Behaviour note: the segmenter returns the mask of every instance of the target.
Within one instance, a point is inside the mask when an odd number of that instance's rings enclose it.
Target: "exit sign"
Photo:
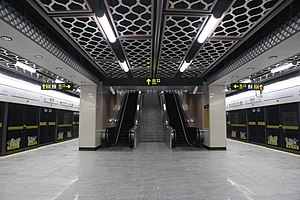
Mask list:
[[[41,90],[73,90],[73,84],[71,83],[45,83],[41,84]]]

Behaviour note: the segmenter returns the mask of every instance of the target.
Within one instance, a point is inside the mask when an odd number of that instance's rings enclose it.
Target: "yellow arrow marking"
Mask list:
[[[149,86],[151,81],[151,80],[148,78],[146,81]]]
[[[235,84],[234,87],[235,88],[237,88],[239,86]]]
[[[69,90],[71,86],[69,85],[67,85],[67,87]]]

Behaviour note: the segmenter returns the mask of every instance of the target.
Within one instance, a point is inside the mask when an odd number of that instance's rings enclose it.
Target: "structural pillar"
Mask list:
[[[219,86],[209,85],[208,88],[208,92],[206,96],[206,102],[208,106],[208,113],[206,117],[208,118],[208,122],[207,123],[209,124],[208,131],[205,136],[204,144],[208,149],[213,150],[226,150],[227,143],[226,136],[226,112],[225,95],[224,86]]]
[[[93,85],[91,86],[81,86],[80,102],[79,135],[79,150],[96,150],[101,147],[100,133],[101,127],[102,99],[101,92],[99,95],[99,86]]]

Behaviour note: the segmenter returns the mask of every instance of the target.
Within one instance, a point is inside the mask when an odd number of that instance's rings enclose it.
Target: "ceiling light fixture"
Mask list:
[[[56,78],[55,83],[64,83],[64,82],[58,79],[57,80]]]
[[[291,63],[287,63],[285,64],[275,68],[271,69],[271,73],[275,73],[289,68],[295,66]]]
[[[85,81],[81,81],[81,84],[85,84],[86,82]]]
[[[276,56],[270,56],[269,59],[272,59],[270,60],[275,59],[278,57]]]
[[[180,72],[184,72],[189,66],[191,64],[191,60],[189,63],[185,61],[184,62],[180,68]]]
[[[42,59],[44,57],[41,55],[34,55],[34,57],[38,59]]]
[[[36,71],[36,69],[29,66],[25,64],[18,61],[17,61],[15,65],[19,67],[32,73],[35,73]]]
[[[129,71],[129,69],[126,61],[120,62],[122,61],[118,61],[119,63],[119,64],[124,71],[127,72]]]
[[[241,82],[242,83],[251,83],[251,80],[250,79],[246,79]]]
[[[199,86],[195,86],[195,87],[192,93],[195,94],[197,93],[198,87]]]
[[[104,32],[105,32],[105,34],[110,42],[113,43],[116,41],[116,37],[112,28],[108,20],[108,19],[105,14],[101,17],[98,17],[98,19],[102,27]]]
[[[219,20],[213,16],[211,16],[203,29],[199,36],[197,40],[200,43],[204,43],[204,42],[212,31],[213,29],[217,24]]]
[[[71,75],[70,78],[75,78],[77,76]]]
[[[247,68],[248,71],[250,71],[254,70],[254,67],[251,67]]]
[[[113,87],[109,86],[111,87],[109,87],[112,94],[115,95],[116,93]]]
[[[7,36],[1,36],[1,39],[5,41],[12,41],[12,38]]]
[[[62,67],[57,67],[54,69],[58,70],[62,70]]]

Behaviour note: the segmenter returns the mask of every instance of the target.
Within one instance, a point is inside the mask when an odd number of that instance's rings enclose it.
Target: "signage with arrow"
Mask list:
[[[258,90],[262,91],[264,89],[264,85],[261,83],[232,83],[234,84],[230,84],[230,90]]]
[[[160,82],[160,78],[151,78],[153,79],[148,78],[147,80],[146,78],[146,82],[148,86],[151,85],[158,85]]]
[[[71,83],[45,83],[41,84],[41,90],[73,90],[73,84]]]

